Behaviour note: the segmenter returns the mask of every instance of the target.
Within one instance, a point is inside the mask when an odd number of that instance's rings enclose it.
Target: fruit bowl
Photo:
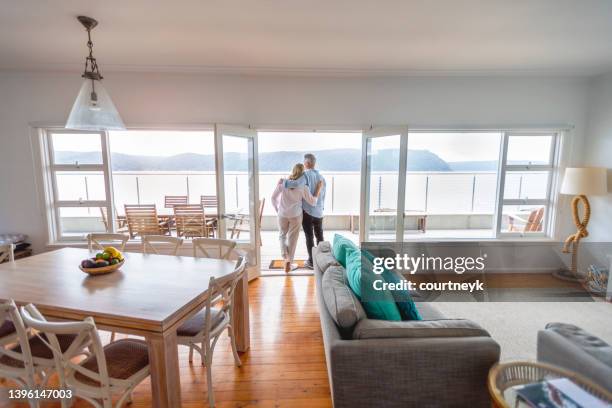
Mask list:
[[[111,273],[121,268],[121,267],[125,262],[125,260],[120,261],[120,262],[113,265],[103,266],[105,267],[89,268],[84,268],[83,266],[79,265],[79,269],[84,272],[91,275],[99,275]]]
[[[119,269],[124,263],[124,258],[120,251],[113,247],[106,247],[103,251],[98,253],[92,258],[84,259],[78,267],[84,272],[91,275],[99,275],[111,273]]]

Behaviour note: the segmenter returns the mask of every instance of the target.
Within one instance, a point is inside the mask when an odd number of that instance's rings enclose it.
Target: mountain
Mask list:
[[[189,153],[163,157],[135,155],[119,153],[111,153],[112,167],[114,171],[215,171],[215,159],[213,154],[206,155]],[[361,151],[357,149],[335,149],[327,150],[311,151],[317,158],[317,167],[323,171],[361,171]],[[259,154],[259,171],[276,171],[289,172],[293,165],[303,160],[303,151],[280,151],[278,152],[267,152]],[[453,171],[452,167],[438,156],[428,150],[408,150],[408,171]],[[374,171],[396,171],[400,152],[396,149],[383,149],[376,152],[371,158]],[[100,163],[100,154],[95,152],[81,152],[59,151],[55,154],[57,163]],[[226,171],[246,171],[247,159],[245,154],[228,152],[224,156],[224,167]]]

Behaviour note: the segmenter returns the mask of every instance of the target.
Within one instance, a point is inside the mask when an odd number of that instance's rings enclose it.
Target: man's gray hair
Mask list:
[[[309,164],[312,166],[314,166],[316,162],[316,158],[314,154],[310,153],[306,153],[304,156],[304,162]]]

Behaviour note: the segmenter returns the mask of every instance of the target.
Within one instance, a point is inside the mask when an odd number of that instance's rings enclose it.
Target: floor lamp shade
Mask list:
[[[112,101],[102,84],[100,80],[85,79],[82,84],[65,126],[68,129],[96,131],[109,130],[125,130],[125,126]]]
[[[582,168],[567,168],[566,170],[561,189],[561,194],[576,195],[602,195],[607,193],[607,169],[598,167],[586,167]]]

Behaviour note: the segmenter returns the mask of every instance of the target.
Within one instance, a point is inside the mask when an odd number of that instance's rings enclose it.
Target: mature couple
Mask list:
[[[325,195],[325,180],[315,168],[316,158],[312,153],[304,154],[304,162],[295,165],[288,179],[281,179],[272,195],[272,203],[278,215],[279,236],[281,251],[286,273],[297,268],[293,262],[301,224],[305,234],[308,257],[305,267],[309,269],[313,269],[312,249],[314,245],[314,236],[317,240],[317,244],[324,240],[323,235],[323,215]]]

